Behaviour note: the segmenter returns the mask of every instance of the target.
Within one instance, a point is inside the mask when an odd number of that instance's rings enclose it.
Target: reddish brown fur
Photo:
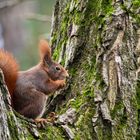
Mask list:
[[[55,62],[51,59],[51,50],[48,44],[45,40],[41,40],[39,45],[39,49],[41,58],[41,62],[34,67],[26,71],[24,71],[17,73],[18,69],[18,65],[17,65],[15,60],[12,55],[6,52],[2,51],[0,51],[0,66],[3,70],[6,81],[6,83],[11,94],[12,92],[12,101],[14,109],[21,114],[29,118],[31,118],[35,119],[42,116],[44,111],[46,102],[49,94],[55,91],[64,87],[65,85],[65,79],[68,75],[67,71],[59,64]],[[15,85],[16,82],[16,87]],[[14,89],[14,94],[13,92]]]
[[[11,97],[15,88],[15,84],[17,79],[18,71],[19,66],[17,65],[16,61],[13,56],[9,53],[1,49],[0,50],[0,67],[2,70],[5,78],[5,82],[6,82],[8,88],[11,95]]]

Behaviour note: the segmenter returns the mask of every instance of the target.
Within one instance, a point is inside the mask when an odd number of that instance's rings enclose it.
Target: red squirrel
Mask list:
[[[41,40],[39,45],[40,57],[40,62],[35,66],[26,71],[18,71],[19,66],[13,56],[9,53],[3,50],[0,50],[0,68],[2,69],[5,79],[6,84],[10,93],[12,101],[12,105],[15,110],[24,116],[28,118],[37,119],[41,118],[45,110],[45,107],[47,99],[49,94],[64,87],[66,78],[67,77],[69,76],[67,70],[61,66],[61,65],[56,62],[53,61],[51,57],[51,50],[47,41],[43,40]]]

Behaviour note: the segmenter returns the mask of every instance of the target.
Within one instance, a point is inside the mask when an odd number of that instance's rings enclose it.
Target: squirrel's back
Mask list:
[[[1,49],[0,50],[0,68],[2,69],[4,76],[6,84],[11,95],[12,97],[12,94],[15,88],[17,78],[18,74],[18,67],[19,67],[16,61],[12,55],[13,54],[8,53],[8,52]]]

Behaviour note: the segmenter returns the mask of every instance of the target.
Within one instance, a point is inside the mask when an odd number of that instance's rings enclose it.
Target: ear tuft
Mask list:
[[[41,59],[44,59],[46,57],[49,59],[51,59],[51,47],[50,49],[49,44],[45,39],[41,39],[39,44],[39,48]]]

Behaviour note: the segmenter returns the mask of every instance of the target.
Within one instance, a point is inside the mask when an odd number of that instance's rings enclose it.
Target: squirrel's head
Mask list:
[[[52,60],[51,55],[51,48],[49,46],[48,42],[45,40],[41,40],[39,46],[41,61],[41,62],[43,65],[44,70],[48,73],[49,77],[53,80],[62,80],[69,76],[68,72],[63,66]]]

